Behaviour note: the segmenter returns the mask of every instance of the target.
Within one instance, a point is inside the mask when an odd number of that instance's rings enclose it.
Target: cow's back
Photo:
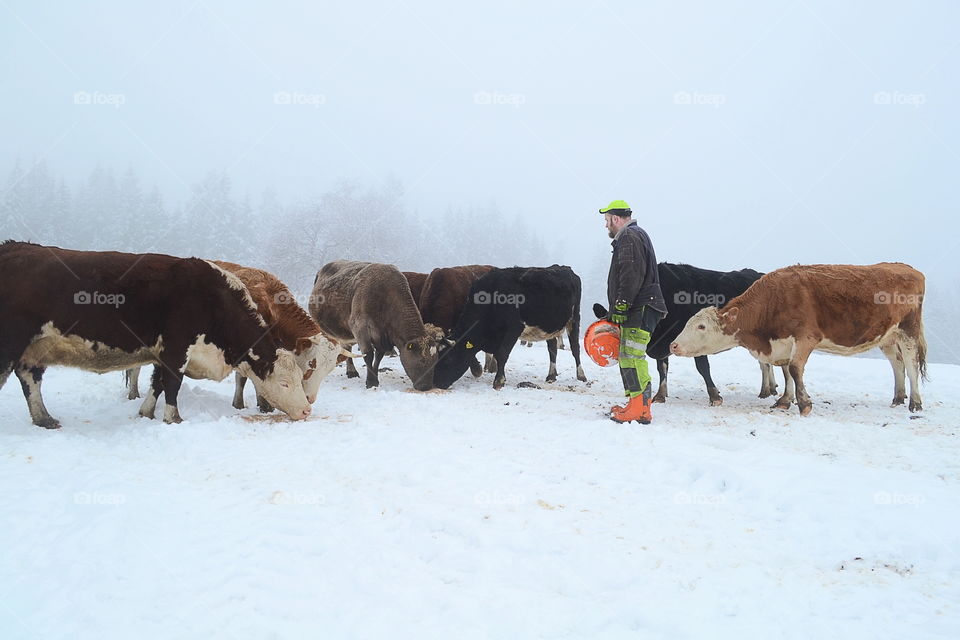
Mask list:
[[[743,331],[766,334],[773,339],[798,337],[814,332],[823,335],[824,339],[842,348],[854,348],[877,340],[892,328],[902,323],[919,325],[925,284],[923,274],[904,263],[881,263],[873,265],[796,265],[772,271],[761,278],[742,295],[729,302],[723,310],[739,307],[738,318]]]
[[[421,315],[424,322],[433,324],[447,331],[452,330],[458,322],[468,298],[471,287],[476,280],[494,269],[492,265],[466,265],[462,266],[438,268],[431,271],[424,285],[419,301]]]

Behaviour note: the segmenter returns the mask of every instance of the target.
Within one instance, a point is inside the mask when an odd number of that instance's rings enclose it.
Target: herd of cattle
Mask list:
[[[359,376],[352,359],[364,357],[367,388],[377,386],[381,358],[395,350],[415,390],[448,389],[469,370],[475,376],[494,371],[494,389],[504,387],[509,356],[517,341],[547,341],[549,356],[548,382],[556,381],[557,340],[566,332],[578,380],[587,381],[580,360],[580,279],[568,266],[496,268],[487,264],[440,268],[428,273],[402,272],[392,265],[351,261],[328,262],[317,274],[306,312],[285,285],[268,272],[227,262],[153,254],[77,251],[9,240],[0,245],[0,389],[12,372],[19,378],[33,423],[46,428],[60,427],[44,406],[40,386],[47,365],[72,366],[99,373],[125,370],[130,400],[139,397],[138,368],[151,363],[153,370],[139,413],[153,419],[161,393],[165,401],[164,422],[181,422],[177,400],[183,376],[220,381],[235,373],[234,407],[244,409],[243,390],[247,378],[253,382],[261,411],[281,410],[295,420],[308,418],[322,380],[342,361],[350,378]],[[909,409],[920,410],[919,378],[926,376],[926,346],[922,324],[923,275],[905,264],[791,266],[764,275],[752,270],[721,272],[662,262],[658,273],[669,313],[653,334],[647,353],[656,360],[660,381],[654,402],[666,400],[669,354],[694,357],[712,406],[723,403],[706,356],[742,345],[761,363],[761,398],[777,394],[773,365],[783,370],[784,391],[773,407],[790,408],[795,402],[804,416],[813,406],[803,382],[804,365],[813,349],[848,355],[880,347],[895,371],[894,406],[906,402],[905,377],[910,379]],[[593,305],[598,317],[607,314],[602,305]]]

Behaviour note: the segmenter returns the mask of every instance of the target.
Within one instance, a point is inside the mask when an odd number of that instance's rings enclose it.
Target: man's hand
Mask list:
[[[621,325],[627,322],[627,312],[629,309],[629,304],[619,299],[614,305],[614,311],[610,317],[611,322]]]

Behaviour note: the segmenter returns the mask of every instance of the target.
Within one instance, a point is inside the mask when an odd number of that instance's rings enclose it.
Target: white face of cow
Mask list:
[[[722,328],[719,313],[717,307],[706,307],[691,317],[680,334],[670,346],[671,353],[679,356],[692,357],[715,354],[729,349],[738,345],[735,335],[725,334]]]
[[[342,351],[338,343],[332,342],[322,335],[311,338],[312,345],[296,356],[296,361],[303,374],[302,386],[307,400],[311,405],[315,402],[321,381],[336,367],[338,357]]]
[[[258,393],[262,396],[271,404],[285,413],[293,419],[298,420],[307,418],[311,412],[311,407],[304,392],[303,383],[303,373],[298,365],[292,352],[281,349],[277,349],[277,358],[272,371],[265,379],[260,379],[246,362],[241,362],[238,368],[242,374],[252,381]]]

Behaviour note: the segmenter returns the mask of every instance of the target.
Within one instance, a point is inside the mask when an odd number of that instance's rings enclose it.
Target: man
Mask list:
[[[626,405],[612,407],[610,418],[620,424],[635,420],[648,425],[652,419],[650,406],[651,392],[651,379],[646,358],[646,347],[657,324],[667,313],[659,282],[656,256],[649,236],[632,218],[632,211],[624,200],[615,200],[599,211],[604,215],[608,233],[612,240],[613,253],[608,278],[608,303],[610,312],[607,319],[620,326],[619,366],[625,394],[629,399]]]

